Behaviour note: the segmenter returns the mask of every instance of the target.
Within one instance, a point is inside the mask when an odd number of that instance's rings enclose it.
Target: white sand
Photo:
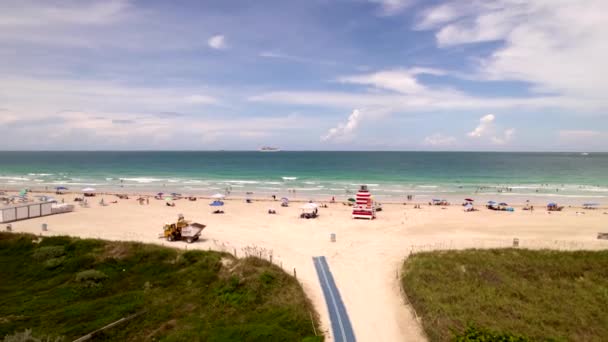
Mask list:
[[[151,200],[149,205],[140,206],[133,198],[103,207],[97,204],[101,197],[89,199],[92,208],[78,208],[74,212],[12,223],[14,230],[41,234],[41,223],[47,223],[49,230],[42,235],[66,234],[75,236],[150,242],[183,248],[187,245],[181,242],[170,243],[158,238],[164,223],[174,221],[180,212],[188,219],[208,225],[202,235],[203,240],[186,247],[190,248],[224,250],[241,256],[248,250],[264,251],[266,256],[272,252],[274,262],[289,272],[297,271],[297,276],[320,315],[328,340],[332,341],[327,309],[312,261],[313,256],[326,256],[352,323],[358,341],[415,341],[424,340],[421,328],[401,296],[397,273],[403,260],[414,246],[416,251],[421,249],[510,246],[514,237],[519,238],[523,247],[592,248],[608,248],[608,241],[596,240],[597,232],[608,231],[606,210],[584,210],[572,208],[550,214],[538,209],[534,213],[518,210],[514,213],[489,211],[483,208],[478,212],[464,213],[461,206],[452,206],[445,209],[423,205],[421,209],[413,209],[412,205],[387,204],[374,221],[351,220],[349,207],[339,204],[320,209],[320,218],[313,220],[299,219],[299,203],[294,203],[288,208],[281,208],[278,202],[257,202],[247,204],[240,200],[226,200],[225,215],[212,215],[207,199],[191,202],[184,200],[176,201],[176,207],[166,207],[164,201]],[[270,207],[276,208],[278,215],[269,215],[265,212]],[[337,243],[330,242],[330,233],[337,234]],[[105,196],[108,203],[113,197]],[[577,215],[576,210],[586,213]]]

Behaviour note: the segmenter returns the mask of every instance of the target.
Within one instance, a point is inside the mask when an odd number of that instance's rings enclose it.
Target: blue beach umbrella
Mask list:
[[[492,201],[488,201],[487,203],[488,205],[492,205],[496,204],[496,202],[491,200]]]
[[[553,207],[557,206],[557,203],[553,202],[551,202],[546,205],[549,207]]]
[[[587,202],[589,203],[585,203],[582,205],[590,207],[593,206],[598,206],[601,204],[594,202]]]
[[[224,204],[224,202],[220,201],[214,201],[208,205],[211,205],[209,206],[216,207],[223,206]]]
[[[68,190],[68,188],[63,186],[59,186],[54,188],[57,190]]]

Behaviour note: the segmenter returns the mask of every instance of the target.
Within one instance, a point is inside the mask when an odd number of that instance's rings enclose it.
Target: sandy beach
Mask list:
[[[134,196],[126,201],[104,194],[104,202],[118,201],[105,206],[98,205],[102,196],[89,198],[90,209],[76,206],[75,212],[32,219],[12,223],[13,231],[49,235],[67,234],[73,236],[147,242],[173,246],[177,248],[223,250],[240,256],[257,253],[279,265],[291,273],[295,272],[319,313],[328,341],[332,340],[328,312],[312,261],[312,256],[326,256],[352,324],[356,338],[360,341],[420,341],[425,339],[412,310],[405,304],[399,288],[398,273],[402,261],[412,252],[435,249],[481,247],[509,247],[517,237],[521,246],[530,248],[591,249],[608,248],[608,241],[597,239],[597,232],[606,232],[607,209],[584,210],[579,207],[567,207],[561,212],[548,213],[539,206],[532,212],[516,208],[515,212],[489,211],[479,204],[477,212],[464,212],[460,204],[443,207],[423,205],[415,210],[413,204],[385,204],[377,219],[372,221],[350,219],[350,207],[340,203],[328,204],[328,208],[319,208],[320,218],[308,220],[299,218],[301,203],[293,203],[287,208],[282,208],[278,202],[258,201],[247,203],[242,199],[227,199],[224,208],[225,214],[213,214],[207,198],[194,201],[178,200],[175,207],[167,207],[164,201],[151,199],[149,205],[139,205]],[[164,224],[175,220],[182,213],[187,219],[207,225],[200,241],[189,245],[182,242],[168,242],[158,238]],[[75,195],[67,194],[53,197],[71,204]],[[267,214],[269,207],[278,210],[276,215]],[[48,224],[48,231],[41,231],[42,222]],[[336,233],[337,242],[331,242],[329,236]]]

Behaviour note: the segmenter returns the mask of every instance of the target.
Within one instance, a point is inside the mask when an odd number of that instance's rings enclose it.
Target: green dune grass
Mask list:
[[[583,251],[569,252],[542,250],[496,249],[498,250],[483,250],[445,251],[421,253],[410,256],[403,265],[402,285],[408,300],[421,318],[424,330],[431,341],[453,341],[459,334],[463,341],[480,341],[484,339],[467,339],[462,336],[486,335],[485,341],[499,340],[504,341],[606,341],[608,337],[608,251]]]
[[[133,319],[104,331],[94,337],[95,341],[127,341],[152,340],[175,341],[322,341],[322,337],[315,337],[318,327],[318,318],[297,280],[269,262],[255,258],[237,259],[226,253],[202,251],[187,251],[147,244],[58,237],[38,238],[32,235],[0,233],[0,337],[22,333],[28,328],[35,337],[59,337],[68,342],[129,315],[138,314]]]

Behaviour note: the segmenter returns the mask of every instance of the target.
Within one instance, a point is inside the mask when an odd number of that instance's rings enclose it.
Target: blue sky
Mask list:
[[[266,144],[294,150],[414,150],[607,151],[608,142],[608,1],[533,0],[443,1],[387,0],[231,1],[146,1],[124,0],[61,1],[3,0],[0,9],[0,149],[110,149],[127,150],[150,149],[255,149]]]

